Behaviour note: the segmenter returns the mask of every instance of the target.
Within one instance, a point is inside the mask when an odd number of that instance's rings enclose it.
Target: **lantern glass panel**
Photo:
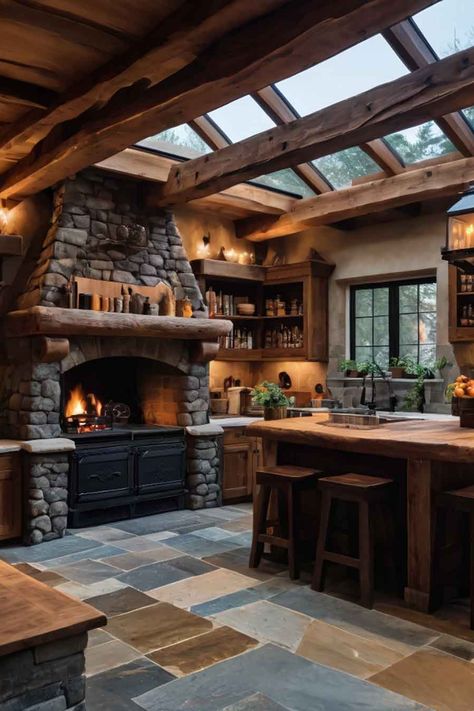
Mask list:
[[[461,250],[474,248],[474,213],[466,213],[466,214],[455,216],[456,217],[450,216],[448,219],[448,250]]]

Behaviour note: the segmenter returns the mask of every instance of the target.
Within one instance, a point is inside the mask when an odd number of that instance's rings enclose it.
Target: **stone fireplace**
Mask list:
[[[81,445],[81,436],[68,438],[65,425],[66,406],[72,390],[79,385],[87,396],[93,394],[103,405],[111,401],[125,404],[129,409],[128,424],[143,427],[156,425],[182,428],[186,441],[185,475],[182,494],[167,502],[176,507],[183,501],[191,508],[214,507],[220,503],[218,439],[220,429],[208,424],[209,388],[208,363],[217,350],[217,335],[228,330],[230,324],[207,319],[206,309],[171,212],[150,213],[140,207],[140,184],[91,169],[59,186],[54,192],[51,224],[36,262],[14,309],[6,319],[6,367],[0,410],[1,436],[30,442],[30,455],[25,457],[26,511],[25,541],[32,544],[63,535],[68,523],[72,453],[64,451]],[[151,287],[164,283],[192,302],[193,319],[92,312],[67,308],[68,288],[72,277]],[[117,248],[117,229],[137,223],[145,228],[146,237],[140,249]]]

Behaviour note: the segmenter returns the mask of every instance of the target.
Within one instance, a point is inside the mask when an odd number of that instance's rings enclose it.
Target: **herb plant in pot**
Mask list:
[[[402,356],[400,357],[392,357],[390,360],[390,371],[392,374],[392,378],[401,378],[412,377],[415,375],[415,371],[416,365],[412,359],[408,356]]]
[[[253,403],[264,407],[264,419],[269,420],[284,419],[287,415],[287,408],[295,403],[293,397],[288,398],[277,384],[264,381],[252,390],[252,399]]]
[[[341,361],[339,365],[339,370],[343,373],[345,377],[358,377],[358,368],[357,363],[353,360],[346,360]]]

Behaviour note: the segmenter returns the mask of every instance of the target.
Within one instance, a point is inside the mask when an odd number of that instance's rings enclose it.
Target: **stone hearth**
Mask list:
[[[128,331],[125,337],[114,336],[105,330],[104,335],[70,335],[67,331],[61,334],[68,348],[54,356],[54,340],[59,334],[53,331],[53,354],[44,351],[42,337],[33,332],[7,338],[7,355],[9,362],[3,384],[0,414],[1,435],[12,439],[29,440],[57,440],[59,449],[63,400],[62,385],[64,373],[84,363],[119,357],[139,358],[168,369],[166,384],[160,375],[151,376],[146,386],[147,395],[144,409],[144,423],[173,424],[190,428],[187,462],[187,503],[190,508],[214,507],[220,502],[218,431],[208,426],[209,384],[207,356],[196,357],[196,342],[175,335],[174,339],[133,336]],[[151,214],[140,208],[139,184],[129,180],[113,178],[94,170],[89,170],[59,186],[54,193],[50,228],[45,237],[40,256],[16,305],[17,310],[24,311],[38,306],[49,308],[54,322],[54,309],[58,307],[58,317],[67,305],[67,287],[73,276],[151,287],[163,282],[191,300],[194,319],[205,318],[207,313],[172,214],[168,211]],[[47,455],[33,454],[27,464],[27,517],[25,538],[28,543],[36,543],[63,535],[67,524],[68,455],[55,450],[53,441]],[[144,249],[128,251],[126,243],[121,251],[115,244],[118,226],[136,224],[145,226],[148,241]]]

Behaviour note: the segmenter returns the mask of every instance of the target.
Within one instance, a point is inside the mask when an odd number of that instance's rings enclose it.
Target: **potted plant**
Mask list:
[[[340,362],[339,366],[339,370],[342,371],[345,377],[358,377],[358,367],[357,363],[353,360],[349,359],[345,359]]]
[[[418,411],[422,413],[424,412],[425,399],[425,380],[435,378],[434,366],[430,365],[414,364],[414,373],[416,380],[412,387],[405,397],[405,405],[408,409]]]
[[[252,392],[252,399],[253,403],[262,406],[264,410],[264,419],[269,420],[284,419],[287,415],[287,407],[294,405],[294,397],[288,398],[279,386],[264,380],[261,384],[255,386]]]
[[[404,378],[412,375],[414,366],[415,365],[412,360],[409,356],[403,356],[399,357],[392,357],[389,364],[390,370],[392,374],[392,378]]]

